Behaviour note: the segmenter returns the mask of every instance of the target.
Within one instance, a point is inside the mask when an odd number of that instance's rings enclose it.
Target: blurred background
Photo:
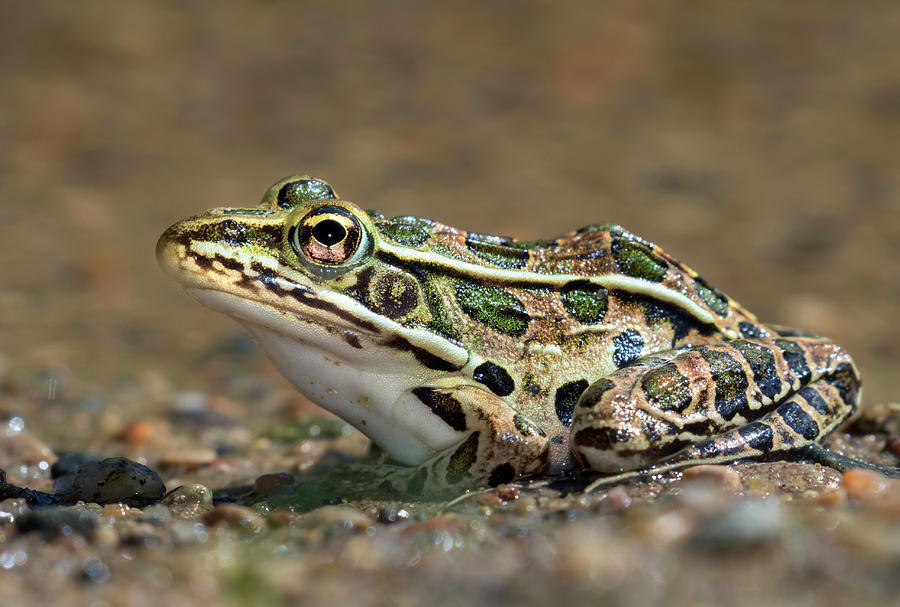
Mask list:
[[[237,326],[194,303],[160,273],[154,259],[155,239],[171,222],[223,203],[255,203],[272,181],[302,171],[329,180],[343,197],[387,213],[424,215],[463,228],[530,239],[555,236],[590,222],[614,221],[659,244],[764,319],[827,334],[850,349],[862,368],[868,401],[900,400],[900,6],[887,1],[755,2],[551,2],[539,0],[439,3],[401,2],[215,3],[2,2],[0,61],[0,382],[36,399],[76,397],[87,412],[78,423],[42,432],[60,444],[89,442],[102,411],[118,411],[111,427],[162,401],[167,389],[227,391],[209,348],[237,336]],[[241,364],[278,381],[263,357],[251,349]],[[0,398],[0,411],[26,406]]]

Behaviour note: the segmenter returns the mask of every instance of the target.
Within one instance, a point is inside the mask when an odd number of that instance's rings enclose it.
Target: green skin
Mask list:
[[[162,267],[198,300],[241,321],[300,392],[355,425],[396,460],[414,467],[388,479],[409,489],[442,489],[500,483],[581,466],[603,473],[632,475],[746,458],[778,458],[809,451],[858,408],[859,376],[850,355],[827,339],[759,324],[753,315],[656,246],[614,225],[594,224],[555,240],[528,242],[462,231],[419,217],[388,218],[339,199],[324,181],[296,175],[272,185],[256,208],[219,208],[172,225],[161,237],[156,251]]]

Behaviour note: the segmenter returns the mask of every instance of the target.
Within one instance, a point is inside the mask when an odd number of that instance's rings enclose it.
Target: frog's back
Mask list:
[[[545,289],[567,291],[603,289],[627,297],[645,298],[657,302],[665,302],[682,311],[701,325],[707,325],[732,337],[758,324],[755,317],[734,300],[709,284],[693,270],[668,254],[659,247],[614,224],[591,224],[564,236],[549,240],[523,241],[507,237],[463,231],[430,220],[414,217],[385,218],[376,212],[370,212],[382,237],[391,243],[424,253],[432,259],[431,269],[482,285],[493,284],[506,289]]]

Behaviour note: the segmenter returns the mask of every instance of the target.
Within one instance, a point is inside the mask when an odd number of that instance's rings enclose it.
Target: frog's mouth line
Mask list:
[[[345,340],[352,345],[359,342],[360,337],[376,339],[382,335],[375,327],[362,329],[355,323],[351,327],[341,321],[346,314],[332,316],[326,312],[314,313],[317,307],[307,307],[308,312],[298,313],[295,308],[279,305],[275,302],[269,301],[208,287],[184,287],[189,295],[205,306],[234,318],[240,322],[257,325],[285,336],[302,340],[308,339],[310,330],[316,330],[331,334],[343,331]]]
[[[334,304],[317,300],[320,305],[308,307],[307,310],[324,309],[343,319],[349,316],[356,321],[353,327],[349,327],[324,314],[307,313],[299,314],[293,309],[254,297],[237,295],[229,292],[207,287],[185,287],[188,293],[203,305],[230,316],[243,323],[249,323],[300,341],[314,340],[323,348],[322,333],[328,334],[333,342],[335,332],[340,331],[345,342],[355,350],[364,350],[359,338],[365,339],[378,347],[396,351],[406,351],[428,369],[447,372],[459,371],[469,363],[468,352],[456,346],[450,347],[445,343],[425,342],[423,338],[435,340],[430,334],[414,335],[410,334],[404,335],[397,331],[381,331],[375,324],[363,319],[358,319]]]

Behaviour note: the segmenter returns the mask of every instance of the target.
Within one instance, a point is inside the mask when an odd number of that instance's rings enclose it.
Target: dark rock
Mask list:
[[[102,504],[119,502],[139,507],[158,501],[165,495],[165,487],[159,475],[149,467],[121,457],[83,464],[77,470],[69,498]]]
[[[0,482],[0,501],[8,499],[16,499],[23,498],[31,506],[45,506],[55,502],[55,498],[49,494],[39,491],[22,488],[12,484],[4,482]]]

